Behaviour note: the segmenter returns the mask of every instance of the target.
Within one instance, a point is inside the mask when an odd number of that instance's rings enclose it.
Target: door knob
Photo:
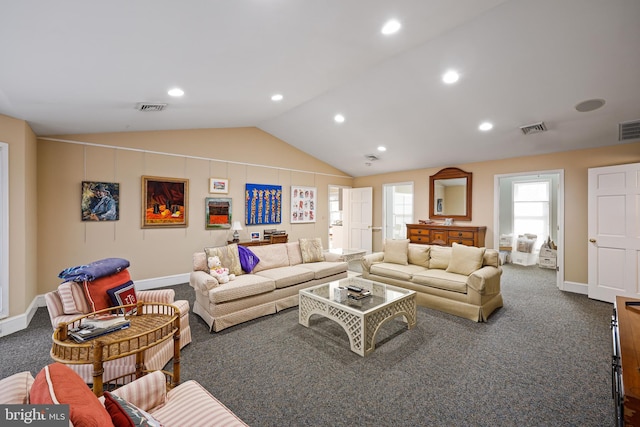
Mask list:
[[[591,243],[596,243],[596,239],[590,238],[589,241]]]

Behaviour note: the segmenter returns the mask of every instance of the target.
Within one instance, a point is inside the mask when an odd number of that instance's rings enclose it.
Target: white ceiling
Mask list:
[[[255,126],[353,176],[358,176],[618,144],[618,123],[640,119],[640,1],[636,0],[313,0],[112,0],[108,1],[64,0],[0,0],[0,113],[27,121],[37,135]],[[594,97],[606,100],[605,106],[592,112],[578,113],[575,104]],[[388,18],[396,18],[404,25],[398,34],[383,37],[379,29]],[[162,112],[139,112],[133,107],[140,101],[169,103]],[[548,132],[524,136],[518,127],[544,120]],[[448,69],[457,69],[462,76],[456,85],[443,85],[441,75]],[[167,90],[178,85],[186,92],[182,98],[169,98]],[[477,128],[484,119],[494,122],[493,130],[481,133]],[[284,100],[276,104],[269,99],[273,93],[283,93]],[[347,118],[341,125],[332,120],[338,112]],[[368,154],[380,157],[366,166]],[[376,152],[378,144],[388,147],[385,153]]]

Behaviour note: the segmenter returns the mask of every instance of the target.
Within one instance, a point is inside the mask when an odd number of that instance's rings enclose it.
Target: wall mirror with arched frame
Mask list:
[[[472,173],[456,168],[445,168],[430,177],[430,186],[429,219],[441,219],[450,218],[454,220],[467,221],[471,221],[472,215]]]

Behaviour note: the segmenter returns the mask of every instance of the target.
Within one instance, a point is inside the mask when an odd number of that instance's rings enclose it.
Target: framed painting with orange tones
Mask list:
[[[230,229],[232,217],[232,198],[205,198],[205,213],[206,229]]]
[[[181,227],[188,227],[188,191],[189,179],[142,176],[142,228]]]

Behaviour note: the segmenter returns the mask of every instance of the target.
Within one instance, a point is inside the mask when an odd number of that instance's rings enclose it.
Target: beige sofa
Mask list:
[[[195,252],[193,258],[193,270],[190,275],[190,285],[194,288],[196,296],[192,311],[197,314],[209,325],[210,329],[217,332],[231,326],[280,311],[298,305],[298,294],[299,290],[319,284],[347,277],[347,263],[339,260],[340,256],[336,254],[324,253],[318,243],[319,239],[301,239],[295,242],[255,246],[247,248],[261,260],[249,274],[240,269],[238,249],[236,244],[215,248],[206,248],[204,252]],[[208,271],[207,258],[214,255],[219,256],[224,267],[228,268],[237,278],[221,285]],[[312,251],[308,250],[310,241],[315,244]]]
[[[29,371],[20,372],[0,380],[0,405],[37,405],[58,402],[62,404],[69,404],[69,425],[96,426],[134,425],[122,422],[124,409],[131,411],[126,414],[133,419],[142,415],[139,410],[145,411],[152,418],[166,427],[177,426],[201,427],[220,426],[238,427],[247,425],[198,383],[193,380],[187,381],[171,389],[167,388],[164,374],[160,371],[154,371],[119,388],[110,392],[121,399],[116,401],[112,396],[107,403],[105,396],[97,397],[68,366],[54,363],[44,368],[35,378]]]
[[[503,301],[500,289],[501,270],[497,250],[465,246],[455,243],[450,247],[409,243],[408,240],[386,240],[383,251],[363,256],[362,262],[363,278],[385,283],[416,291],[418,305],[438,310],[479,322],[486,321],[492,312],[503,305]]]

